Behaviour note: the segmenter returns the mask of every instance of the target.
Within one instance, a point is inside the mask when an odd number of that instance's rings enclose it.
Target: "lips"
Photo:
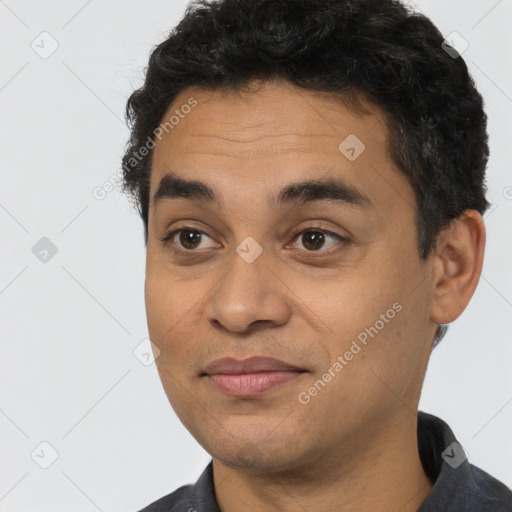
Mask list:
[[[300,376],[305,370],[289,364],[277,359],[265,357],[253,357],[242,360],[231,358],[225,358],[214,361],[205,367],[202,375],[207,377],[208,381],[217,389],[229,395],[238,396],[252,396],[259,395],[284,384]]]
[[[216,360],[205,367],[204,372],[209,375],[217,374],[221,373],[226,374],[237,374],[254,373],[274,371],[306,371],[302,369],[288,364],[275,358],[261,357],[255,356],[243,360],[239,360],[232,358],[225,358]]]

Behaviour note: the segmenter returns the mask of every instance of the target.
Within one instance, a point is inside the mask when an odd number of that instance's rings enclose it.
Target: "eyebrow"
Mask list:
[[[307,180],[287,185],[269,198],[269,204],[273,209],[278,209],[287,205],[300,203],[304,204],[319,201],[331,201],[360,208],[374,207],[372,201],[356,189],[349,185],[343,180],[339,178],[320,178],[322,179]],[[209,204],[220,204],[220,195],[207,184],[198,180],[188,180],[180,177],[173,172],[169,172],[162,177],[154,197],[153,208],[164,199],[171,199],[184,198],[203,202]]]

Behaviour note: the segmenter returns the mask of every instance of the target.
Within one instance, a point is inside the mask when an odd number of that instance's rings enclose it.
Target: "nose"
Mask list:
[[[205,319],[215,327],[238,333],[255,330],[261,327],[281,326],[289,320],[291,313],[290,301],[287,295],[288,289],[280,279],[276,272],[269,268],[263,252],[255,261],[248,263],[234,251],[233,262],[231,267],[218,283],[213,293],[209,295],[205,305]]]

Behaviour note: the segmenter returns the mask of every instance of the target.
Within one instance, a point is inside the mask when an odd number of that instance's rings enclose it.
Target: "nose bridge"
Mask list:
[[[280,324],[285,322],[289,314],[289,309],[279,281],[267,266],[268,262],[266,251],[252,237],[247,237],[237,247],[232,257],[231,266],[229,270],[218,284],[215,291],[209,297],[205,306],[205,316],[207,321],[220,324],[228,330],[239,332],[245,330],[253,323],[257,321],[265,321]]]

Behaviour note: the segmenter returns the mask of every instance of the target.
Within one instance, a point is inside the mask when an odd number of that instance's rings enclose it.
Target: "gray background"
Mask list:
[[[163,392],[155,366],[143,364],[147,334],[143,295],[145,257],[142,224],[126,197],[113,189],[101,201],[92,194],[118,171],[128,132],[123,120],[125,103],[130,92],[140,85],[151,47],[162,40],[184,13],[185,1],[27,1],[0,0],[0,107],[1,153],[0,220],[2,232],[0,272],[1,344],[0,371],[0,510],[5,511],[134,511],[183,484],[195,481],[210,458],[177,420]],[[456,30],[470,45],[463,55],[485,100],[488,114],[491,151],[488,175],[490,210],[486,217],[488,238],[483,275],[473,300],[432,356],[419,408],[447,420],[472,462],[512,487],[512,386],[510,328],[512,296],[510,220],[512,216],[512,178],[509,167],[512,103],[511,51],[512,1],[416,0],[415,5],[433,20],[445,36]],[[53,253],[43,237],[47,237],[58,250]]]

